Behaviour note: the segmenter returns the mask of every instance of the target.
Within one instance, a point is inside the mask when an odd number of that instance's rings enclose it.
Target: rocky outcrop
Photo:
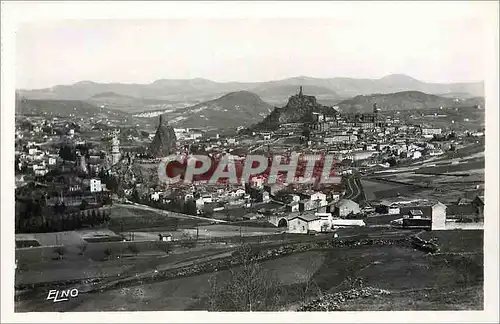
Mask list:
[[[252,129],[258,130],[262,129],[269,130],[273,130],[278,128],[282,124],[298,122],[305,123],[309,123],[313,121],[313,112],[320,112],[328,114],[333,114],[335,113],[334,109],[320,104],[316,101],[316,97],[313,96],[303,95],[301,86],[299,93],[290,97],[286,106],[280,108],[276,108],[261,122],[255,125]]]
[[[171,126],[168,126],[164,119],[160,115],[160,122],[152,142],[149,147],[149,154],[154,157],[157,158],[165,157],[173,153],[177,139],[174,130]]]

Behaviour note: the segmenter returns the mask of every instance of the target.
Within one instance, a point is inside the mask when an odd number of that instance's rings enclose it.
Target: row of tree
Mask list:
[[[34,216],[27,218],[17,218],[16,220],[15,229],[16,233],[32,233],[49,232],[68,231],[78,229],[85,227],[93,227],[98,226],[107,222],[110,220],[110,212],[103,209],[92,209],[70,214],[58,215]]]
[[[169,203],[158,200],[158,201],[154,200],[149,197],[145,197],[141,196],[138,190],[133,190],[131,197],[131,201],[139,204],[143,204],[155,208],[192,215],[197,215],[197,211],[196,202],[191,199],[186,201],[183,199],[172,199]]]

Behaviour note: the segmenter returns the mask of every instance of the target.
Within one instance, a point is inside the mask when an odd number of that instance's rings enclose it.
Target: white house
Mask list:
[[[327,205],[326,194],[325,194],[321,192],[317,192],[313,194],[312,194],[310,199],[312,200],[310,201],[319,201],[320,208],[321,207],[323,207]]]
[[[48,164],[51,165],[55,165],[56,163],[56,159],[52,157],[51,156],[48,160]]]
[[[321,232],[321,226],[323,222],[322,219],[312,214],[305,215],[296,216],[288,220],[288,233],[295,233],[306,234],[310,231],[314,231]]]
[[[264,178],[262,177],[258,177],[258,176],[256,177],[252,177],[250,181],[252,187],[259,188],[259,189],[263,188],[264,184]]]
[[[38,168],[34,170],[35,175],[43,176],[47,174],[48,172],[49,171],[45,168]]]
[[[102,191],[101,180],[99,179],[91,179],[90,182],[90,191],[93,192],[100,192]]]
[[[160,192],[155,192],[150,195],[150,199],[155,201],[159,201],[160,196],[159,193]]]
[[[422,153],[419,151],[414,151],[412,154],[412,159],[418,159],[422,157]]]
[[[232,192],[231,191],[231,196],[235,198],[239,198],[245,195],[245,190],[240,188],[236,190]]]
[[[351,213],[356,214],[362,212],[359,206],[360,205],[355,202],[349,199],[342,199],[338,202],[337,206],[338,210],[338,216],[340,217],[344,217],[350,214]]]
[[[265,192],[267,191],[263,192],[262,197],[263,195],[263,202],[267,203],[268,202],[270,201],[270,197],[269,192]]]
[[[299,212],[300,208],[300,205],[298,201],[293,201],[288,205],[289,207],[289,211],[294,212]]]
[[[336,193],[331,193],[331,197],[333,202],[339,201],[341,196],[341,193],[335,192]]]
[[[423,128],[422,131],[422,135],[432,135],[430,136],[436,135],[440,135],[442,133],[442,129],[440,128]]]
[[[434,150],[433,150],[429,152],[429,155],[432,156],[438,156],[444,154],[444,152],[442,150],[438,149]]]

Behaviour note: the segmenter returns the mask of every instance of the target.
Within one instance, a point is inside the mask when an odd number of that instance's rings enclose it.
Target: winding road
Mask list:
[[[357,175],[352,175],[345,178],[345,180],[346,194],[344,198],[346,199],[350,199],[359,203],[361,201],[366,200],[366,198],[361,182],[360,177]]]

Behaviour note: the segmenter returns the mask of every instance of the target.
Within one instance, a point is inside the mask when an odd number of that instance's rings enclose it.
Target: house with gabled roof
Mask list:
[[[305,234],[313,232],[320,232],[328,230],[331,226],[331,223],[319,216],[314,213],[303,213],[293,217],[288,220],[288,233],[298,233]]]

